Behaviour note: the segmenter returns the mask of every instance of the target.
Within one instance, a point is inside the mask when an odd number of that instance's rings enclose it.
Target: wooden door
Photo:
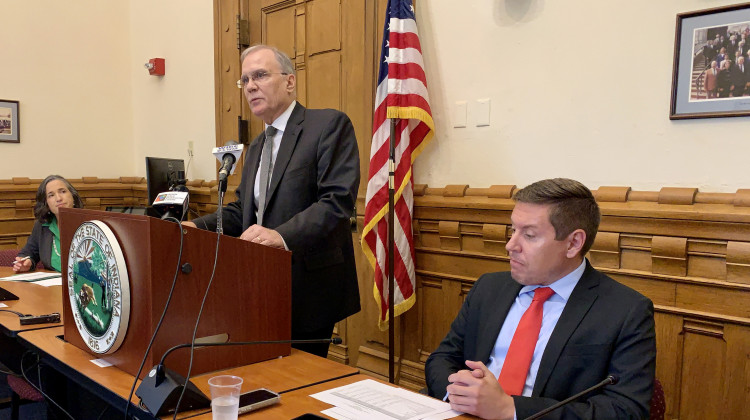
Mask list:
[[[217,38],[216,68],[217,110],[217,146],[238,137],[238,117],[249,121],[250,141],[262,131],[263,123],[251,113],[241,91],[234,86],[241,73],[240,53],[245,46],[262,43],[274,46],[288,54],[294,63],[297,76],[297,101],[310,108],[334,108],[344,112],[352,119],[359,144],[362,178],[360,196],[365,194],[372,121],[376,50],[375,1],[307,0],[217,0],[215,17]],[[242,39],[245,26],[249,27],[247,40]],[[235,175],[229,183],[239,184],[239,176]]]

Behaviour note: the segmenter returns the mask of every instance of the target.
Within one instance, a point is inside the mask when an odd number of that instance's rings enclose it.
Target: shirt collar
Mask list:
[[[569,298],[573,290],[582,276],[585,270],[587,260],[584,258],[581,264],[571,272],[548,286],[549,287],[566,302]],[[536,285],[529,286],[524,286],[519,293],[519,295],[531,292],[535,289],[544,286]]]
[[[297,102],[293,100],[286,110],[275,120],[270,124],[279,131],[284,132],[285,128],[293,110]],[[265,128],[269,127],[265,124]]]

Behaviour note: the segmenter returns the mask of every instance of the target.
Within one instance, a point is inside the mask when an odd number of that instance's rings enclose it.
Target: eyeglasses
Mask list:
[[[266,82],[270,80],[270,75],[275,74],[287,75],[290,73],[283,72],[277,73],[273,72],[269,72],[262,70],[258,70],[253,72],[249,76],[243,75],[236,83],[238,88],[242,89],[242,88],[246,87],[250,80],[257,84],[261,84]]]

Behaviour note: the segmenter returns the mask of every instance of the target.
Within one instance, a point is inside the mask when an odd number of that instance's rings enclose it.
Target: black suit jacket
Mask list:
[[[350,221],[353,214],[360,178],[358,149],[353,127],[348,117],[343,113],[332,109],[314,110],[296,104],[287,123],[274,165],[268,192],[263,225],[280,233],[292,254],[292,338],[298,332],[308,332],[326,328],[360,310],[360,303]],[[223,209],[224,233],[233,236],[240,236],[243,231],[257,222],[253,191],[264,139],[262,134],[251,143],[246,153],[241,183],[236,191],[237,200]],[[194,220],[197,226],[211,230],[216,228],[216,213]]]
[[[32,263],[31,270],[34,270],[40,260],[46,270],[54,270],[51,265],[51,259],[53,235],[48,226],[44,226],[39,220],[36,220],[31,233],[25,245],[18,255],[22,257],[27,256],[31,257]]]
[[[585,271],[572,293],[550,338],[542,357],[531,397],[514,396],[517,418],[522,419],[596,384],[612,373],[620,378],[616,385],[609,385],[599,392],[554,411],[544,418],[572,419],[576,418],[597,419],[648,418],[655,368],[656,345],[652,302],[646,297],[598,272],[587,263]],[[477,360],[487,363],[505,318],[522,286],[507,273],[487,273],[479,278],[469,293],[448,334],[426,362],[426,377],[430,395],[440,398],[445,396],[449,374],[465,368],[464,360]]]

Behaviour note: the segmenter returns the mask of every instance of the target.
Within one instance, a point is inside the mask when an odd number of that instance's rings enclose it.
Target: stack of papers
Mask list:
[[[321,412],[338,420],[438,420],[451,418],[463,414],[451,409],[448,403],[406,390],[368,379],[337,388],[310,395],[312,397],[336,407]]]
[[[2,278],[0,280],[5,281],[10,281],[33,282],[39,285],[47,287],[58,285],[62,285],[62,278],[60,273],[48,272],[34,272],[30,273],[19,274]]]

